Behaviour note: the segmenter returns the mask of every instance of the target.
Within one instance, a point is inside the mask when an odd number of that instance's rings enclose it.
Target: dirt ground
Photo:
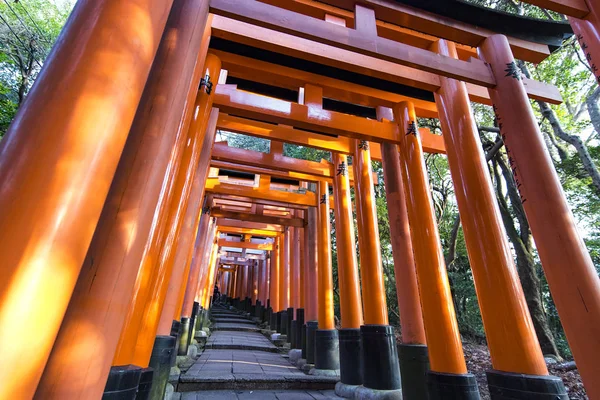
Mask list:
[[[486,400],[490,399],[486,378],[485,371],[491,369],[491,363],[488,348],[484,345],[469,343],[463,343],[463,346],[469,372],[475,374],[479,385],[481,398]],[[548,365],[550,374],[561,377],[567,389],[570,399],[583,400],[588,399],[579,374],[577,370],[567,371],[560,370],[556,368],[556,364]]]

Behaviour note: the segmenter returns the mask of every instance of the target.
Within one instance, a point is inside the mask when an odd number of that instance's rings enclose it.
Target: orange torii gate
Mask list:
[[[513,58],[538,63],[573,30],[600,82],[600,8],[594,0],[530,0],[526,2],[567,15],[569,23],[535,21],[535,31],[516,16],[505,15],[454,0],[288,0],[135,0],[79,0],[62,34],[0,146],[0,226],[6,234],[0,242],[0,260],[4,273],[0,279],[0,351],[8,368],[0,369],[0,398],[100,398],[103,393],[139,391],[138,385],[119,386],[153,376],[152,397],[163,396],[169,366],[151,357],[153,350],[175,347],[177,335],[181,355],[205,322],[215,281],[232,303],[268,320],[272,329],[284,334],[318,374],[340,374],[337,394],[360,397],[377,393],[409,399],[479,398],[476,381],[467,371],[431,202],[423,151],[447,154],[493,366],[487,381],[493,397],[510,390],[567,398],[562,381],[549,375],[535,335],[497,207],[469,101],[493,105],[550,289],[588,394],[600,398],[597,334],[600,330],[600,281],[577,229],[528,100],[563,101],[556,87],[522,77]],[[389,214],[403,342],[397,349],[387,318],[370,164],[371,159],[383,161]],[[220,253],[224,233],[244,237],[242,252],[262,251],[265,257],[229,271]],[[217,129],[270,139],[273,152],[260,154],[214,142]],[[330,208],[334,206],[339,258],[342,329],[334,324]],[[283,156],[283,142],[332,152],[332,162],[311,162]],[[351,179],[355,187],[361,271],[357,274],[349,190]],[[209,176],[209,167],[255,175],[255,185],[240,178]],[[440,136],[419,128],[417,117],[439,118],[444,134]],[[37,329],[13,329],[33,322],[40,323]],[[37,357],[22,357],[33,346]],[[269,244],[251,241],[267,237]]]

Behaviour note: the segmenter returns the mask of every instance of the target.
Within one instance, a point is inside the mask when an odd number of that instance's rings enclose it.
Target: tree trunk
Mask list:
[[[534,259],[532,238],[527,221],[524,217],[522,206],[511,171],[501,153],[497,153],[495,160],[500,169],[506,185],[510,200],[516,215],[521,215],[520,232],[516,228],[515,221],[509,211],[501,191],[502,186],[498,181],[496,188],[502,217],[506,230],[515,250],[516,256],[517,271],[520,279],[526,301],[533,323],[539,343],[543,353],[560,357],[553,335],[548,323],[542,300],[541,289],[541,283],[537,271],[537,267]],[[495,176],[499,181],[499,175],[496,169]]]
[[[586,99],[585,101],[589,116],[597,137],[600,138],[600,110],[598,104],[598,99],[600,96],[600,87],[597,87]]]

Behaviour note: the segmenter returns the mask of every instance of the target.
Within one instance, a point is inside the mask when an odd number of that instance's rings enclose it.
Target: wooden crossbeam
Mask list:
[[[433,92],[439,89],[440,83],[438,75],[384,60],[302,38],[217,15],[212,19],[212,32],[213,36],[295,57],[306,59],[310,61],[367,75]],[[562,103],[562,98],[557,88],[551,85],[524,79],[527,93],[531,98],[557,104]],[[468,90],[472,100],[483,102],[489,102],[489,95],[483,86],[477,93],[472,93],[473,84],[469,84]]]
[[[258,0],[272,5],[323,20],[331,16],[342,19],[345,23],[345,25],[350,27],[355,26],[355,14],[354,12],[335,7],[313,0],[288,0],[283,2],[280,0]],[[416,47],[424,49],[428,49],[438,38],[434,36],[426,34],[382,21],[378,19],[376,22],[377,30],[379,36]],[[477,55],[476,49],[470,46],[457,44],[457,51],[460,59],[466,60]]]
[[[373,120],[325,110],[319,110],[299,104],[241,91],[233,88],[229,85],[219,85],[214,98],[214,104],[219,107],[222,112],[252,119],[257,119],[271,123],[288,125],[312,131],[316,131],[331,135],[352,137],[356,139],[377,142],[385,141],[399,143],[396,133],[397,125],[390,122],[380,122]]]
[[[350,139],[342,136],[338,137],[334,137],[322,135],[311,132],[295,129],[289,126],[272,124],[264,122],[228,115],[224,113],[220,113],[217,125],[218,129],[272,140],[284,141],[292,144],[351,155],[353,152],[353,147]],[[432,134],[427,128],[420,128],[423,150],[429,153],[445,153],[445,148],[442,136]],[[379,143],[370,142],[371,156],[374,160],[380,161],[382,156]]]
[[[435,103],[413,98],[336,79],[262,61],[218,50],[210,50],[221,59],[223,68],[227,70],[230,76],[296,91],[310,81],[316,83],[323,88],[323,97],[374,108],[379,106],[392,107],[396,104],[403,101],[412,101],[415,106],[417,116],[427,118],[437,118],[437,109]]]
[[[304,227],[305,223],[304,219],[298,218],[293,218],[277,217],[265,215],[261,215],[249,213],[226,211],[214,206],[211,211],[211,216],[218,218],[224,218],[245,221],[285,226]]]
[[[210,5],[211,12],[240,20],[300,37],[331,45],[417,69],[488,87],[495,87],[495,80],[490,70],[481,60],[475,59],[469,62],[439,55],[433,52],[377,36],[375,14],[361,6],[357,9],[357,21],[355,29],[333,24],[278,7],[254,1],[224,0],[211,0]]]
[[[282,233],[283,229],[281,226],[242,221],[219,218],[217,220],[217,228],[219,232],[228,233],[245,234],[255,236],[273,237]]]
[[[260,250],[269,251],[273,250],[273,243],[262,243],[242,242],[238,242],[230,241],[223,239],[218,239],[218,245],[222,247],[229,247],[234,248],[245,249]]]
[[[211,161],[211,167],[229,170],[251,173],[261,175],[267,175],[286,179],[303,181],[314,182],[321,181],[317,176],[289,171],[272,169],[267,168],[270,163],[261,167],[243,164],[244,160],[237,159],[230,161],[224,161],[213,159]],[[326,178],[326,180],[330,182],[332,178]]]
[[[257,188],[246,186],[220,183],[217,178],[208,178],[206,185],[206,192],[220,194],[272,201],[290,204],[295,204],[305,206],[317,206],[317,199],[315,193],[311,192],[306,192],[306,194],[274,190],[270,190],[259,187]]]
[[[402,26],[437,37],[446,39],[469,46],[477,47],[487,37],[495,34],[495,32],[465,23],[410,7],[394,1],[384,0],[362,0],[361,3],[375,10],[376,17],[382,21],[393,24],[402,21]],[[508,37],[511,48],[516,58],[536,63],[543,61],[550,53],[548,46],[512,37]],[[323,3],[350,11],[354,11],[356,0],[318,0]]]
[[[325,181],[332,183],[333,174],[335,173],[333,164],[324,160],[317,162],[305,160],[284,156],[280,153],[264,153],[256,151],[237,148],[228,146],[226,143],[221,142],[214,145],[212,155],[211,166],[227,169],[229,167],[235,171],[254,173],[263,176],[277,176],[302,181],[312,182]],[[377,160],[381,160],[380,148],[377,144],[374,158]],[[352,166],[349,166],[350,183],[353,184],[354,180]],[[373,173],[374,184],[378,185],[378,178],[376,173]]]
[[[252,203],[258,205],[266,206],[287,208],[303,210],[307,209],[308,206],[301,204],[292,203],[284,201],[278,200],[272,200],[260,198],[253,198],[245,196],[236,195],[219,193],[213,193],[213,198],[231,200]]]
[[[333,178],[332,164],[327,162],[318,162],[302,160],[284,156],[280,154],[265,153],[261,152],[242,149],[229,146],[223,143],[215,143],[212,154],[212,159],[219,161],[232,162],[236,162],[251,166],[301,173],[313,177],[310,181],[317,181],[326,178]]]

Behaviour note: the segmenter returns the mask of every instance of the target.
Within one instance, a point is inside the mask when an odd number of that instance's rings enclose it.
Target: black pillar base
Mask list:
[[[288,325],[289,327],[288,318],[288,312],[284,310],[280,312],[281,318],[278,332],[283,335],[287,335],[288,333]]]
[[[181,319],[182,333],[178,340],[179,344],[177,354],[183,356],[187,355],[188,348],[191,341],[191,337],[190,332],[192,331],[191,326],[191,322],[190,318],[182,317]]]
[[[287,335],[286,339],[287,343],[291,343],[292,329],[292,322],[294,319],[294,308],[290,307],[287,310],[287,314],[288,318],[287,323],[287,331],[286,335]]]
[[[255,307],[255,311],[253,315],[254,317],[261,318],[262,314],[262,306],[260,300],[257,300]]]
[[[403,396],[405,400],[418,400],[427,398],[427,388],[426,379],[429,367],[428,349],[426,345],[412,344],[398,344],[398,351],[402,383]]]
[[[326,330],[317,329],[315,335],[315,369],[324,370],[340,370],[339,347],[338,331],[336,329]]]
[[[149,400],[152,386],[154,372],[152,368],[143,368],[141,374],[140,381],[138,387],[138,391],[136,395],[135,400]]]
[[[296,310],[296,328],[295,333],[296,331],[295,340],[295,345],[293,344],[292,348],[297,349],[301,349],[303,348],[302,341],[302,332],[304,331],[303,326],[304,328],[304,309],[300,308]]]
[[[194,330],[197,326],[197,320],[200,319],[200,314],[203,309],[204,308],[200,307],[199,303],[194,301],[191,315],[190,316],[190,328],[188,334],[188,341],[187,345],[189,346],[191,343],[191,341],[194,336],[195,331]],[[202,326],[200,324],[200,330]],[[187,347],[186,350],[187,352]]]
[[[290,329],[288,337],[290,337],[290,349],[294,349],[296,348],[296,344],[297,338],[296,339],[297,333],[297,322],[298,321],[295,320],[291,321],[291,329]]]
[[[363,376],[363,384],[365,388],[380,390],[397,390],[401,388],[401,383],[399,363],[395,337],[393,327],[386,325],[364,325],[360,327],[361,341],[361,357]]]
[[[276,314],[276,322],[275,331],[279,333],[281,332],[281,311],[278,311]]]
[[[316,339],[316,332],[318,329],[318,321],[308,321],[306,324],[306,355],[305,359],[307,360],[307,364],[315,364],[315,357],[316,347],[315,343]]]
[[[307,358],[307,326],[308,325],[304,324],[301,328],[301,345],[302,353],[301,358],[306,360]]]
[[[204,314],[205,316],[204,310],[201,306],[198,311],[198,315],[195,319],[194,325],[189,326],[192,328],[193,327],[192,331],[190,333],[190,342],[191,344],[191,340],[194,336],[195,331],[198,331],[202,329],[204,322]]]
[[[141,377],[142,368],[134,365],[127,365],[123,366],[115,366],[111,367],[107,381],[102,398],[104,400],[135,400]]]
[[[171,364],[171,358],[175,347],[176,337],[158,335],[155,339],[154,345],[149,363],[149,365],[154,371],[152,387],[150,394],[150,399],[154,400],[163,399],[170,374]]]
[[[343,384],[350,385],[359,385],[363,384],[362,377],[361,353],[360,349],[361,341],[360,329],[349,329],[341,329],[338,331],[339,337],[340,380]]]
[[[172,323],[170,335],[176,338],[176,341],[174,351],[172,357],[172,362],[171,366],[175,366],[176,362],[176,357],[178,353],[180,345],[180,339],[183,335],[183,326],[182,326],[180,321],[174,320],[173,319]]]
[[[554,376],[541,376],[510,373],[494,370],[486,372],[490,395],[493,400],[568,400],[569,398],[562,380],[558,377]]]
[[[480,400],[479,392],[476,379],[473,374],[448,374],[431,371],[427,375],[427,383],[429,400]]]
[[[270,324],[270,330],[275,331],[276,331],[277,325],[277,313],[273,313],[271,309],[269,322]]]

